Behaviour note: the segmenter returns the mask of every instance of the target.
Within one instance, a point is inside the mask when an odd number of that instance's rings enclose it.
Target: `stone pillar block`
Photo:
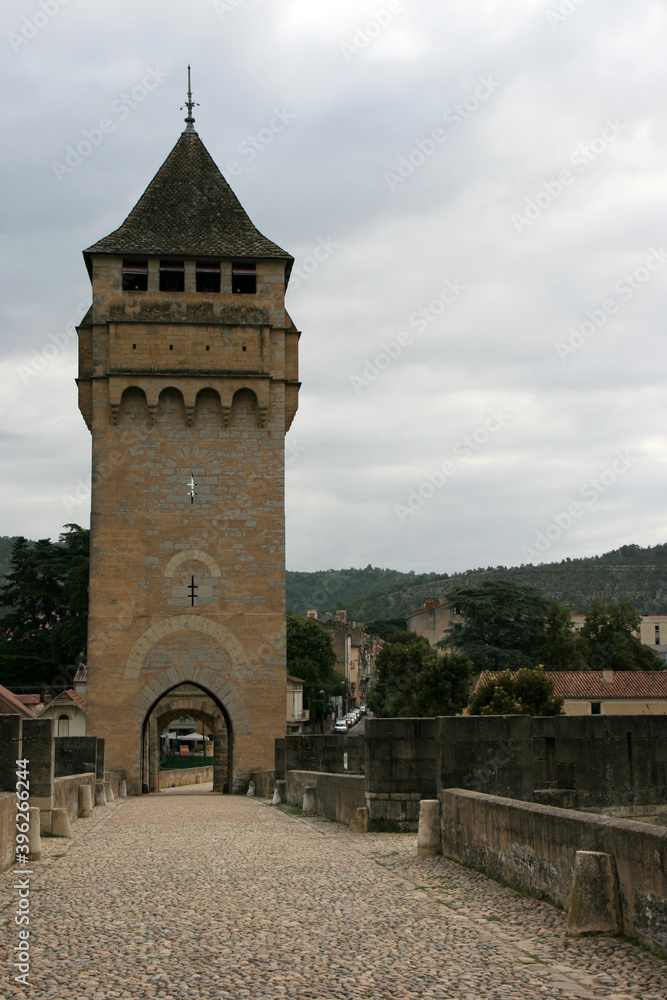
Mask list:
[[[369,812],[368,807],[358,807],[353,812],[349,828],[351,833],[367,833],[369,826]]]
[[[254,781],[250,780],[248,789],[247,793],[247,796],[251,797],[255,795],[255,785]]]
[[[96,738],[96,767],[95,771],[97,780],[104,780],[105,758],[105,743],[104,739]]]
[[[112,802],[115,798],[112,787],[111,781],[104,780],[103,784],[107,803]]]
[[[618,878],[614,856],[606,853],[583,851],[576,851],[574,874],[568,917],[567,932],[572,935],[601,934],[621,934],[623,930],[623,923]]]
[[[67,809],[63,808],[55,808],[52,810],[51,823],[51,834],[54,836],[70,839],[72,838],[71,826]]]
[[[54,774],[54,721],[50,719],[38,719],[22,719],[22,757],[28,760],[31,802],[40,809],[47,811],[51,809],[52,805]]]
[[[420,803],[419,820],[417,844],[417,856],[433,856],[442,853],[440,823],[440,801],[436,799],[423,799]]]
[[[83,784],[78,786],[78,814],[79,818],[90,818],[93,814],[93,808],[91,790],[90,784]]]
[[[0,792],[15,792],[17,779],[16,774],[16,761],[22,757],[21,746],[22,746],[21,731],[22,718],[18,715],[2,714],[0,718]]]
[[[277,779],[275,783],[275,787],[272,802],[273,806],[287,802],[287,792],[286,788],[287,784],[286,780]]]
[[[107,802],[105,790],[105,783],[101,781],[97,781],[95,787],[95,806],[106,806]]]
[[[119,789],[118,798],[127,798],[127,785],[126,780],[121,780],[119,783]]]
[[[41,860],[42,853],[40,809],[36,807],[29,807],[29,822],[28,845],[29,849],[28,858],[31,861],[37,861]]]
[[[317,812],[317,790],[315,786],[305,786],[303,800],[302,811],[304,815],[315,815]]]
[[[196,774],[198,775],[195,775],[195,784],[201,784],[202,782],[202,777],[200,774]]]

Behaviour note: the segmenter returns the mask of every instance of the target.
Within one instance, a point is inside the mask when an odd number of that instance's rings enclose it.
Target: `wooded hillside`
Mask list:
[[[600,556],[536,565],[486,567],[451,575],[405,573],[368,566],[364,569],[331,570],[316,572],[287,572],[287,608],[297,614],[305,614],[309,608],[322,612],[346,609],[349,618],[362,623],[376,619],[407,615],[420,610],[427,598],[444,599],[451,588],[461,585],[473,586],[487,580],[503,579],[533,586],[542,591],[548,599],[560,601],[575,612],[582,612],[593,599],[605,604],[629,601],[642,614],[667,613],[667,544],[644,548],[636,545],[628,545]]]

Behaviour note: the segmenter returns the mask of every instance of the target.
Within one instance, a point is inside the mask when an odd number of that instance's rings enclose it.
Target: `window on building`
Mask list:
[[[596,715],[601,714],[601,702],[591,702],[591,714]]]
[[[232,293],[251,294],[256,293],[256,267],[254,264],[232,263]]]
[[[123,260],[122,269],[122,287],[124,291],[140,291],[147,290],[148,284],[148,266],[147,261],[127,260]]]
[[[66,737],[70,735],[70,719],[66,714],[62,714],[58,717],[57,724],[57,735],[60,737]]]
[[[657,645],[661,644],[660,643],[660,627],[657,623],[654,627],[654,643]]]
[[[201,262],[196,262],[196,288],[197,292],[220,292],[221,283],[220,274],[220,264]]]
[[[160,276],[159,291],[178,292],[184,291],[184,261],[161,261],[159,274]]]

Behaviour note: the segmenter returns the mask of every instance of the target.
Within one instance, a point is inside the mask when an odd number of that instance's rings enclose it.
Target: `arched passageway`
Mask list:
[[[160,734],[178,717],[188,715],[202,722],[211,731],[213,742],[213,791],[219,793],[229,793],[234,787],[233,755],[234,749],[233,728],[229,714],[224,706],[214,694],[199,684],[189,682],[176,685],[159,696],[146,712],[142,729],[141,755],[142,792],[159,792]]]

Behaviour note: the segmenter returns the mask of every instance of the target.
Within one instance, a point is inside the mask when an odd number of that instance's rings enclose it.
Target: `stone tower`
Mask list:
[[[298,391],[297,355],[299,334],[285,310],[284,298],[293,258],[257,231],[194,130],[190,103],[186,129],[120,229],[83,251],[92,284],[93,304],[79,327],[79,406],[92,435],[92,490],[88,676],[88,732],[106,739],[106,769],[123,769],[130,793],[157,788],[157,719],[173,719],[182,705],[215,729],[217,789],[240,790],[253,770],[274,767],[274,738],[284,735],[286,701],[284,603],[284,437],[296,412]]]

